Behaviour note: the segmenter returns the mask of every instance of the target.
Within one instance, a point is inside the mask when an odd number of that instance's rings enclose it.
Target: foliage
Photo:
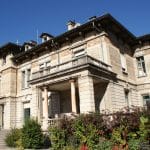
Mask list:
[[[11,129],[11,130],[6,136],[5,143],[6,141],[7,146],[12,147],[16,147],[17,145],[17,143],[16,142],[20,139],[21,135],[21,130],[19,129],[13,128],[15,129]]]
[[[99,143],[95,148],[95,150],[112,150],[113,143],[111,142],[113,141],[111,141],[107,139],[107,140],[104,138],[100,138],[100,142]]]
[[[29,120],[26,120],[25,124],[22,129],[22,146],[25,148],[31,148],[36,149],[41,148],[41,147],[43,144],[43,136],[42,132],[41,127],[38,123],[38,122],[32,119],[27,119]]]
[[[90,122],[87,122],[91,119],[93,118],[88,118],[92,116],[87,116],[87,119],[85,116],[81,116],[77,119],[76,120],[74,126],[75,131],[74,134],[77,139],[78,139],[80,144],[82,144],[86,143],[90,149],[94,149],[94,147],[99,141],[98,129],[97,129],[95,124]]]
[[[122,111],[107,115],[94,113],[88,114],[82,114],[76,118],[72,119],[65,118],[61,121],[59,126],[54,128],[50,130],[52,144],[55,149],[77,149],[83,145],[87,145],[89,150],[111,149],[113,145],[119,145],[121,149],[122,148],[123,148],[127,149],[128,147],[132,150],[137,149],[141,142],[145,142],[149,140],[150,138],[150,111],[148,110],[142,110],[138,108],[135,108],[131,109],[127,109],[124,111]]]
[[[139,139],[131,139],[128,141],[129,149],[130,150],[138,150],[139,149],[140,141]]]
[[[61,129],[58,127],[54,127],[49,129],[51,142],[52,144],[53,149],[55,150],[64,149],[62,148],[66,145],[65,136],[65,132]]]

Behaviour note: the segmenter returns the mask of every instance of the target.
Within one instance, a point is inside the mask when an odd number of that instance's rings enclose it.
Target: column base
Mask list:
[[[48,125],[49,127],[48,123],[48,119],[44,119],[42,125],[42,130],[44,130],[44,131],[48,130]]]

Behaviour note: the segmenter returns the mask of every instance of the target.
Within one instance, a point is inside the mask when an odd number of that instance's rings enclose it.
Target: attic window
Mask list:
[[[43,42],[46,42],[47,41],[47,37],[43,37]]]
[[[5,54],[2,58],[2,65],[5,65],[6,63],[6,56]]]
[[[27,44],[25,47],[25,51],[26,51],[30,48],[29,47]]]

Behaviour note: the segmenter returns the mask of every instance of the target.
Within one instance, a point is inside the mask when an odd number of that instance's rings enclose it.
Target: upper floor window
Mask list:
[[[30,80],[31,74],[31,69],[27,69],[27,87],[29,87],[29,82],[28,81]]]
[[[121,60],[121,64],[122,70],[123,72],[127,72],[127,67],[125,54],[123,53],[121,53],[120,56]]]
[[[83,49],[79,49],[81,50],[74,51],[74,55],[75,57],[79,57],[85,55],[85,50]]]
[[[22,71],[22,88],[25,88],[25,71]]]
[[[136,58],[137,62],[138,74],[140,76],[145,76],[146,75],[146,71],[144,58],[145,57],[141,56]]]
[[[27,70],[22,71],[22,89],[26,88],[30,86],[29,81],[31,78],[31,69],[27,69]]]
[[[150,108],[150,95],[149,94],[145,94],[144,96],[143,94],[143,106],[146,108]]]
[[[39,69],[43,70],[43,69],[51,66],[51,61],[47,61],[47,62],[42,63],[39,65]]]

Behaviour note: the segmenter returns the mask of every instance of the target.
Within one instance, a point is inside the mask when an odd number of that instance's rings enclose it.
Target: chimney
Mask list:
[[[75,21],[71,21],[71,20],[67,23],[68,29],[68,31],[73,29],[81,25],[79,24],[81,23],[76,23]]]

